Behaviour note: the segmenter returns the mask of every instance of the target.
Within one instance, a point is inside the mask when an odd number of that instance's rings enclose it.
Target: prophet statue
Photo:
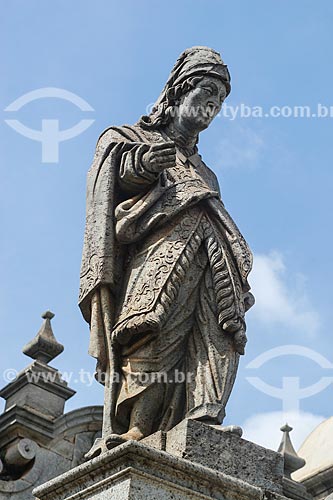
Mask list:
[[[245,240],[223,204],[216,175],[202,160],[197,147],[200,132],[206,129],[218,114],[231,89],[229,72],[219,53],[207,47],[194,47],[184,51],[177,60],[164,88],[149,115],[141,117],[135,125],[112,126],[103,132],[98,141],[93,162],[88,174],[86,226],[81,272],[80,307],[84,317],[90,326],[90,354],[97,359],[97,378],[105,384],[104,420],[102,437],[93,447],[90,458],[126,440],[139,440],[159,430],[167,431],[185,418],[194,419],[210,424],[221,424],[225,415],[225,408],[235,380],[240,355],[244,354],[246,339],[245,312],[255,303],[247,280],[252,266],[252,254]]]

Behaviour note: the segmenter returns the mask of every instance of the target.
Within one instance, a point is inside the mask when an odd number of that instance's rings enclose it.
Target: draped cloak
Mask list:
[[[169,312],[179,293],[182,281],[204,238],[197,236],[205,225],[210,228],[206,251],[209,259],[219,324],[222,331],[237,335],[241,331],[242,337],[236,349],[241,354],[244,347],[245,326],[244,319],[245,311],[253,304],[247,279],[252,266],[252,255],[246,242],[221,201],[216,175],[204,164],[199,155],[195,154],[188,158],[177,150],[177,165],[158,174],[145,169],[141,160],[151,144],[170,140],[157,130],[146,130],[138,124],[133,126],[111,127],[102,134],[98,142],[94,159],[87,178],[87,201],[86,224],[80,283],[80,307],[85,320],[91,324],[91,303],[94,293],[102,286],[108,287],[114,302],[115,318],[112,332],[108,332],[118,344],[125,347],[145,332],[160,332],[167,321]],[[98,360],[100,370],[104,369],[107,361],[105,335],[101,328],[91,328],[89,353]],[[124,285],[124,273],[128,266],[134,266],[126,283],[127,289]],[[147,247],[160,248],[160,252],[151,252],[152,258],[147,262]],[[141,248],[146,248],[142,262],[138,256]],[[139,265],[141,272],[135,272]]]

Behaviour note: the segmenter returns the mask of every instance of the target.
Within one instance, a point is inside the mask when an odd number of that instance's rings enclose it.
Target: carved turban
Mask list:
[[[191,78],[197,76],[213,76],[222,80],[226,87],[227,95],[229,94],[231,89],[230,80],[230,75],[227,66],[223,61],[219,53],[210,48],[206,47],[196,46],[185,50],[178,58],[175,65],[170,74],[166,84],[162,92],[156,102],[149,116],[142,117],[141,124],[147,126],[156,126],[162,124],[165,110],[170,106],[174,105],[186,86],[186,82]]]

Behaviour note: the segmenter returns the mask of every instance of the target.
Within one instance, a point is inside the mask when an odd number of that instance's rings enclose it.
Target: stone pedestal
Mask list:
[[[282,493],[283,489],[282,479],[283,477],[284,463],[282,455],[243,439],[237,435],[229,432],[223,432],[220,426],[211,426],[192,420],[184,420],[164,435],[159,432],[143,440],[144,443],[166,451],[174,456],[182,458],[220,472],[267,490]]]
[[[283,493],[283,456],[244,440],[235,435],[227,433],[198,422],[188,420],[183,422],[166,434],[158,433],[141,442],[129,441],[37,488],[33,493],[38,500],[123,500],[128,499],[139,500],[156,499],[171,500],[287,500]]]

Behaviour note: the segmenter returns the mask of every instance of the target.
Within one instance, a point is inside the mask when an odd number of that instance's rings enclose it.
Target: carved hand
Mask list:
[[[175,144],[171,141],[168,142],[153,144],[145,154],[143,155],[142,160],[143,166],[148,170],[155,173],[158,173],[164,170],[164,169],[174,167],[176,163],[176,153]]]

